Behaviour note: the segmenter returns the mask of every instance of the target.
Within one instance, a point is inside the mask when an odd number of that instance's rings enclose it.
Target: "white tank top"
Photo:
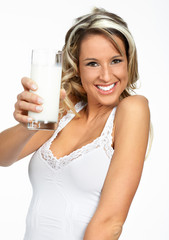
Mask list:
[[[24,240],[83,240],[85,230],[93,215],[97,207],[102,189],[106,176],[112,156],[114,151],[112,147],[112,137],[113,123],[116,107],[114,107],[107,120],[101,135],[92,142],[80,148],[65,156],[58,159],[54,157],[50,149],[50,145],[60,131],[72,120],[75,115],[70,111],[61,119],[57,129],[51,138],[35,152],[31,159],[29,166],[29,175],[33,190],[33,195],[27,216],[26,225],[26,231]],[[75,107],[77,112],[79,112],[86,105],[80,101]]]

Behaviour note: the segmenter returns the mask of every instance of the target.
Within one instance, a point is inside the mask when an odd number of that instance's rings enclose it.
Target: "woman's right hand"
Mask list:
[[[26,77],[25,77],[21,79],[22,86],[23,84],[24,91],[17,95],[17,101],[15,104],[14,117],[17,121],[25,126],[26,126],[27,123],[32,121],[34,119],[28,116],[28,111],[37,112],[37,113],[42,111],[43,109],[42,105],[43,103],[43,99],[35,93],[38,88],[37,84],[31,79]],[[65,91],[63,90],[61,90],[60,94],[60,98],[63,99],[66,95]],[[30,91],[31,89],[31,93]]]

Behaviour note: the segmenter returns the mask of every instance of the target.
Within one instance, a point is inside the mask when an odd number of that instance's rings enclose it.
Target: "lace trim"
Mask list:
[[[67,165],[72,161],[86,154],[92,150],[97,148],[102,147],[104,150],[109,159],[111,159],[114,151],[112,147],[111,148],[112,142],[112,137],[113,121],[114,117],[115,109],[113,109],[109,116],[101,135],[92,142],[74,151],[69,154],[62,157],[58,159],[55,157],[50,149],[50,146],[52,142],[62,128],[74,117],[74,115],[71,111],[69,112],[60,120],[59,125],[56,131],[52,137],[40,148],[40,154],[42,157],[53,169],[57,170]],[[79,112],[85,105],[80,102],[74,107],[76,107],[76,111]]]
[[[86,145],[81,148],[76,150],[72,152],[68,155],[66,155],[58,159],[55,157],[50,149],[46,149],[45,147],[41,149],[41,154],[44,160],[46,160],[49,165],[56,170],[61,168],[65,166],[75,159],[76,159],[83,156],[85,154],[86,154],[92,150],[96,148],[100,147],[100,145],[98,139],[95,139],[93,142]]]
[[[115,112],[116,110],[116,106],[112,111],[110,115],[103,131],[101,135],[102,139],[102,145],[109,159],[111,159],[113,154],[114,150],[112,147],[113,139],[112,135],[113,127],[114,124],[113,124]]]
[[[67,112],[67,114],[60,119],[58,126],[55,132],[51,138],[49,139],[48,143],[50,144],[49,147],[49,149],[52,142],[56,137],[59,132],[72,120],[75,115],[71,110]],[[87,104],[82,101],[78,102],[75,106],[75,110],[78,112],[80,112],[86,105]]]

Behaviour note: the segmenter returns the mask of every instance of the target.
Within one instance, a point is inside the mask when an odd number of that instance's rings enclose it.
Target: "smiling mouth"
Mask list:
[[[101,90],[107,92],[105,91],[109,91],[113,89],[116,84],[117,83],[114,83],[108,86],[102,86],[104,85],[100,86],[102,85],[96,85],[97,88]]]

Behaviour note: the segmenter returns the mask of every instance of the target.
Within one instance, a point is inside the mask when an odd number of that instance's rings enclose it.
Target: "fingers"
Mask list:
[[[32,121],[33,119],[30,117],[26,115],[28,115],[28,111],[35,112],[41,112],[43,109],[42,105],[44,102],[44,101],[41,97],[36,94],[36,89],[37,91],[38,87],[37,85],[32,79],[25,77],[21,80],[24,90],[24,91],[17,95],[17,101],[15,104],[15,109],[13,114],[15,119],[19,122],[24,124]],[[60,100],[63,100],[66,96],[66,91],[63,89],[61,89],[60,92]]]
[[[18,111],[29,111],[36,112],[40,112],[44,109],[43,108],[41,105],[38,105],[30,103],[23,101],[17,101],[15,105],[15,109]]]
[[[36,112],[38,113],[42,111],[43,109],[44,108],[40,105],[32,104],[33,103],[28,103],[24,101],[17,101],[15,105],[15,110],[13,115],[14,115],[15,120],[16,120],[21,123],[27,123],[32,121],[34,119],[30,117],[28,115],[28,111]]]
[[[24,124],[28,123],[33,121],[34,120],[30,117],[26,115],[22,115],[24,114],[16,111],[14,111],[13,115],[15,119],[16,120],[21,123]]]
[[[64,100],[64,99],[66,96],[66,91],[63,89],[61,89],[60,92],[60,100]]]
[[[36,81],[35,83],[32,79],[25,77],[21,79],[21,82],[24,88],[24,90],[29,90],[36,91],[38,88],[37,83],[36,85]]]
[[[42,106],[39,105],[39,106],[32,104],[27,103],[25,102],[21,102],[19,108],[18,105],[17,107],[18,103],[15,104],[16,108],[15,106],[15,110],[13,114],[13,115],[15,119],[16,120],[21,123],[25,123],[32,122],[34,119],[32,117],[28,116],[28,111],[36,112],[38,113],[42,111],[43,110]],[[26,110],[27,108],[29,110]],[[24,108],[25,110],[23,110]]]
[[[22,92],[23,93],[18,94],[17,98],[18,102],[21,101],[25,101],[30,103],[39,104],[43,104],[43,99],[36,94],[33,93],[28,91],[29,90],[26,90]]]
[[[42,104],[43,103],[43,99],[41,98],[37,95],[31,94],[33,93],[23,91],[22,93],[18,95],[17,99],[22,99],[20,100],[24,99],[29,102],[30,102],[30,101],[38,104]],[[25,77],[21,79],[21,81],[24,88],[24,90],[29,91],[29,90],[36,91],[38,88],[37,84],[32,79]],[[63,89],[61,89],[60,92],[60,99],[63,100],[66,96],[66,91]]]
[[[28,115],[28,111],[36,112],[40,112],[43,110],[41,104],[43,104],[43,99],[39,96],[33,92],[34,91],[36,91],[38,87],[34,81],[32,79],[24,77],[21,81],[23,86],[24,90],[22,93],[18,94],[17,98],[17,102],[15,104],[15,109],[13,114],[15,119],[19,122],[22,123],[27,123],[33,120],[31,117],[27,116]],[[31,93],[30,90],[32,90],[32,91]]]

